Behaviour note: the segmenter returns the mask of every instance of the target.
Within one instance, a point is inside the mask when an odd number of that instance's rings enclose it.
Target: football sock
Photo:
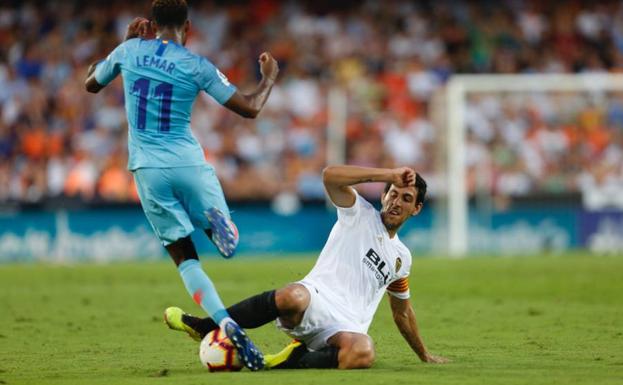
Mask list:
[[[177,268],[187,290],[195,302],[199,305],[219,324],[225,318],[229,316],[212,282],[203,270],[198,260],[194,259],[184,260]]]
[[[324,348],[317,351],[309,351],[300,357],[295,368],[317,368],[321,369],[326,368],[338,368],[338,356],[339,350],[337,347],[329,346]]]
[[[292,352],[292,353],[285,362],[273,368],[274,369],[307,369],[314,368],[319,369],[334,368],[338,368],[338,354],[339,350],[337,347],[329,346],[316,351],[310,351],[303,345]]]
[[[275,320],[279,315],[275,300],[275,290],[270,290],[248,298],[230,307],[226,310],[230,317],[242,328],[256,328]],[[188,315],[184,315],[182,319],[184,323],[192,328],[199,333],[202,337],[211,331],[217,328],[220,322],[213,318],[200,318]]]

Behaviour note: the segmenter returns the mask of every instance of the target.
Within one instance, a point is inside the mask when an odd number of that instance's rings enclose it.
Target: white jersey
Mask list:
[[[409,274],[412,261],[410,252],[397,236],[390,238],[381,218],[380,212],[357,193],[354,205],[348,208],[337,207],[338,219],[313,269],[302,281],[325,293],[333,308],[340,313],[342,319],[350,321],[355,331],[366,333],[386,289],[391,295],[405,299],[409,298],[409,290],[406,278]]]

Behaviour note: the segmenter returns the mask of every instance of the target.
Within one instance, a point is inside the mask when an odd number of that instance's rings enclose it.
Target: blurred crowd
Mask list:
[[[192,127],[210,162],[214,163],[229,200],[264,200],[285,195],[306,199],[323,198],[321,171],[327,161],[328,93],[337,88],[347,95],[346,136],[346,161],[352,164],[374,166],[412,165],[430,181],[432,194],[443,190],[443,167],[439,165],[443,129],[431,116],[432,99],[454,73],[524,73],[617,72],[623,70],[623,3],[590,1],[491,1],[471,2],[445,1],[293,1],[259,0],[246,2],[190,1],[192,29],[187,48],[212,60],[241,90],[250,90],[258,79],[257,57],[264,49],[273,52],[283,70],[264,111],[256,121],[238,118],[203,94],[195,103]],[[107,55],[121,40],[128,23],[136,16],[149,16],[149,1],[76,2],[59,0],[0,2],[0,201],[37,202],[57,196],[99,201],[137,201],[131,174],[127,170],[127,131],[121,79],[96,96],[85,93],[83,84],[88,64]],[[469,192],[483,188],[506,196],[582,191],[604,185],[621,187],[623,179],[623,94],[601,95],[544,93],[525,95],[474,94],[467,106]],[[378,185],[363,192],[377,194]]]
[[[614,206],[623,208],[623,194],[619,194],[623,186],[623,92],[606,93],[602,92],[535,92],[531,93],[476,94],[468,98],[467,113],[466,161],[469,190],[473,192],[483,190],[501,197],[528,196],[536,191],[545,194],[563,194],[572,191],[581,192],[586,208],[601,209]]]

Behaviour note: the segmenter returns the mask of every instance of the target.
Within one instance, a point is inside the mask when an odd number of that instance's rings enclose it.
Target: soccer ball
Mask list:
[[[240,371],[242,367],[237,355],[235,347],[225,333],[219,329],[215,329],[206,335],[201,342],[200,346],[199,355],[202,365],[208,368],[210,372],[217,372]]]

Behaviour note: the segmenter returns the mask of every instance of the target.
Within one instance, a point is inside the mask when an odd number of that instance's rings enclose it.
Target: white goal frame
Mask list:
[[[480,92],[566,92],[578,91],[589,92],[605,92],[616,91],[623,92],[623,74],[593,73],[589,74],[531,74],[509,75],[456,75],[451,77],[446,87],[447,113],[447,139],[446,143],[448,203],[447,207],[448,239],[448,253],[454,257],[462,257],[468,253],[468,228],[469,224],[468,211],[468,196],[466,187],[465,150],[465,134],[466,130],[465,111],[468,94]]]

